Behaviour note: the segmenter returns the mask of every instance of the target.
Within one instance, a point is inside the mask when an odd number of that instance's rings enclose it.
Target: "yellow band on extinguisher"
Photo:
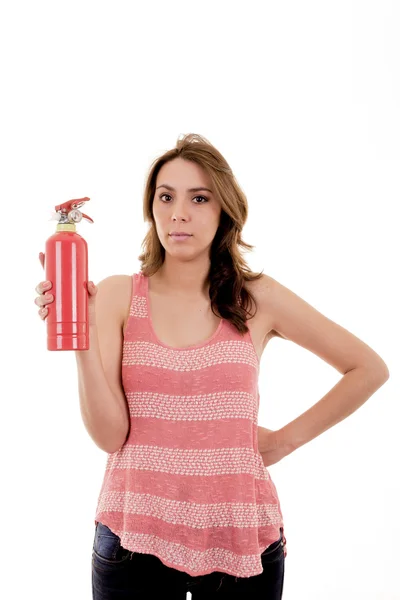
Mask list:
[[[58,224],[56,229],[58,230],[56,231],[76,231],[76,225],[74,224],[69,224],[63,223],[65,224]]]

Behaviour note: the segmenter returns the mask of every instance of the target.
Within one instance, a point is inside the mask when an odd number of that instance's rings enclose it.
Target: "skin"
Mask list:
[[[221,207],[214,194],[204,190],[189,193],[188,188],[205,187],[212,190],[212,182],[206,172],[195,163],[178,158],[163,165],[158,174],[156,182],[156,190],[153,202],[153,212],[158,236],[166,252],[164,264],[153,277],[157,282],[158,286],[167,290],[176,297],[189,299],[203,297],[209,301],[207,277],[210,266],[210,249],[220,221]],[[193,234],[191,238],[182,242],[176,242],[168,236],[171,231],[184,231]],[[172,191],[162,187],[158,188],[163,184],[171,185],[177,191]]]

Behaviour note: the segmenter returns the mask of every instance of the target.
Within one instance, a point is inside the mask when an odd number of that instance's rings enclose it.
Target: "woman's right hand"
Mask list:
[[[52,287],[52,282],[48,281],[42,281],[36,286],[35,291],[40,295],[36,297],[34,301],[36,305],[40,307],[38,312],[41,319],[44,320],[48,314],[48,309],[46,305],[54,301],[54,295],[49,291]],[[95,297],[97,293],[97,288],[92,281],[89,281],[87,287],[89,294],[88,304],[89,320],[89,325],[96,324],[95,315]],[[44,269],[45,256],[43,253],[39,253],[39,259],[42,266]]]

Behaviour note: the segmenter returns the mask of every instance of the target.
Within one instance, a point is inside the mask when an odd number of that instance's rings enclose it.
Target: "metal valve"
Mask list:
[[[73,222],[75,223],[79,223],[82,219],[82,212],[76,209],[72,209],[68,214],[68,219]]]

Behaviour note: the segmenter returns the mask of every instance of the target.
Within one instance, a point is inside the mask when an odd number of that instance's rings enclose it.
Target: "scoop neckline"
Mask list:
[[[206,340],[197,344],[192,345],[184,347],[176,347],[166,344],[160,340],[155,331],[152,318],[150,305],[149,294],[149,277],[141,272],[141,274],[145,281],[145,296],[146,300],[147,314],[151,331],[153,336],[156,340],[158,344],[166,348],[177,351],[183,351],[200,348],[209,344],[220,332],[222,328],[225,320],[221,318],[217,328],[213,334]]]

